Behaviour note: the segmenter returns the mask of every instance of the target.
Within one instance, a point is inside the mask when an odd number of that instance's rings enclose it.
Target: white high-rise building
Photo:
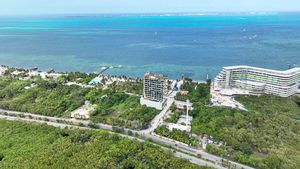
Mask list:
[[[254,67],[248,66],[233,66],[229,67],[224,67],[220,74],[215,78],[214,83],[215,87],[221,89],[233,89],[233,88],[245,90],[251,93],[258,94],[262,93],[271,94],[277,95],[283,97],[287,97],[295,94],[299,92],[300,80],[300,68],[295,68],[283,71],[274,70]]]

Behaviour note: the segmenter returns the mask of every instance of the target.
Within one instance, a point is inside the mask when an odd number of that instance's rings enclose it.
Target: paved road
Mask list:
[[[0,115],[0,119],[11,120],[11,121],[20,120],[30,122],[41,123],[56,127],[62,128],[66,128],[67,127],[71,129],[86,129],[91,130],[91,128],[87,127],[82,127],[74,125],[58,123],[56,122],[47,121],[31,119],[18,117],[8,116],[4,115]],[[181,152],[174,152],[173,155],[177,157],[183,158],[189,160],[189,161],[198,165],[211,167],[219,169],[225,169],[225,168],[212,163],[195,157]],[[136,140],[141,142],[145,142],[145,140],[130,136],[119,133],[116,133],[112,132],[110,133],[118,134],[119,136],[128,138],[132,140]],[[163,149],[171,151],[173,151],[169,148],[167,148],[153,143],[149,143],[158,146]]]
[[[152,130],[153,128],[150,130],[146,130],[138,131],[124,128],[125,133],[126,132],[130,131],[135,134],[139,134],[141,136],[146,139],[150,139],[154,141],[171,147],[188,153],[196,155],[200,155],[202,159],[206,159],[209,161],[206,161],[205,165],[207,165],[206,163],[209,163],[209,166],[216,168],[223,168],[219,165],[215,165],[217,164],[221,164],[223,159],[223,158],[207,153],[200,149],[193,148],[186,145],[185,144],[161,137],[152,134]],[[87,126],[92,122],[88,120],[80,120],[64,118],[52,117],[21,112],[11,111],[0,109],[0,118],[10,118],[24,120],[34,122],[46,123],[49,125],[55,125],[55,127],[68,126],[75,126],[73,125],[63,124],[65,123],[81,123],[83,126]],[[231,161],[228,161],[232,164],[236,165],[236,169],[253,169],[253,168],[242,164]],[[111,131],[113,131],[113,126],[105,124],[99,123],[96,124],[99,128],[104,129]],[[14,118],[10,116],[4,115],[5,111],[7,115],[12,115],[14,114],[20,116],[18,117],[14,117]],[[193,162],[196,162],[198,158],[194,159],[195,158],[185,158],[188,159],[193,159],[192,163]],[[199,166],[200,165],[204,165],[202,162],[198,161]],[[31,117],[31,119],[28,118]]]
[[[144,134],[153,132],[159,125],[161,122],[162,124],[162,120],[165,115],[168,111],[170,107],[174,101],[174,99],[168,98],[167,100],[167,104],[164,108],[150,123],[150,127],[148,129],[142,130],[139,132]]]

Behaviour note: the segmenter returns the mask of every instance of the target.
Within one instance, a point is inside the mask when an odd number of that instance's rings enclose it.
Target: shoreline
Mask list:
[[[0,68],[12,69],[20,71],[24,71],[28,73],[32,72],[36,72],[40,74],[54,73],[61,76],[62,75],[67,75],[71,73],[75,73],[77,72],[89,75],[91,74],[95,74],[97,76],[101,76],[109,78],[113,77],[130,79],[131,80],[141,80],[143,79],[143,75],[142,73],[140,77],[127,76],[125,75],[116,75],[108,74],[97,72],[91,72],[73,71],[56,71],[55,69],[49,68],[48,71],[42,70],[41,70],[37,67],[28,68],[20,67],[16,67],[5,65],[0,65]],[[204,80],[200,80],[194,79],[191,78],[193,82],[200,83],[206,83],[206,82],[211,79]],[[180,80],[178,79],[174,79],[168,78],[169,81]],[[191,77],[185,76],[182,77],[189,78]],[[0,69],[0,76],[2,74]],[[112,68],[107,68],[107,70],[111,69]],[[146,73],[145,71],[144,73]]]

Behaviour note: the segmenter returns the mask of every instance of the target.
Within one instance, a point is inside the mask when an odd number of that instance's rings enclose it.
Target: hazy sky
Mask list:
[[[0,15],[30,15],[53,14],[84,14],[107,13],[143,13],[166,12],[231,12],[240,11],[238,12],[247,11],[300,11],[300,0],[0,0]]]

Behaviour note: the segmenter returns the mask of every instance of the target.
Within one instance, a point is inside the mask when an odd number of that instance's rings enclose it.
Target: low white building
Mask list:
[[[29,71],[28,74],[31,78],[32,77],[40,75],[41,74],[37,71]]]
[[[146,99],[142,97],[140,99],[140,104],[142,105],[146,105],[147,107],[151,107],[156,109],[161,110],[165,107],[166,101],[167,100],[161,101],[163,102],[154,101],[147,99]]]
[[[7,69],[6,67],[1,66],[0,69],[0,76],[3,76],[5,73]]]
[[[193,110],[193,103],[189,102],[187,103],[186,101],[182,101],[176,100],[174,102],[177,108],[180,109],[186,109],[187,105],[189,108],[189,110]]]
[[[174,131],[172,130],[175,129],[183,131],[190,132],[191,130],[191,126],[189,125],[184,125],[176,123],[167,123],[167,126],[170,131]]]
[[[23,73],[27,73],[24,71],[20,71],[16,70],[12,72],[11,75],[13,76],[17,76]]]
[[[42,79],[46,79],[50,78],[57,79],[64,74],[56,73],[52,73],[42,72],[38,75],[40,75]]]
[[[169,130],[172,131],[174,130],[172,129],[175,129],[183,131],[190,132],[191,130],[191,126],[192,116],[181,115],[177,122],[175,123],[165,123]]]

